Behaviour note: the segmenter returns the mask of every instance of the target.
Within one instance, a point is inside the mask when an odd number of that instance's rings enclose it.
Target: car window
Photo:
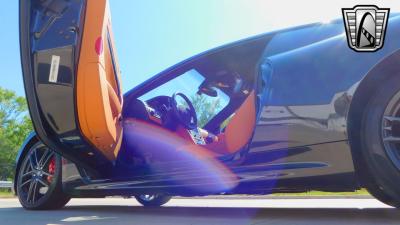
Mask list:
[[[213,97],[203,94],[199,95],[197,92],[199,87],[206,78],[196,70],[192,69],[177,77],[167,82],[143,95],[139,99],[143,101],[146,101],[155,97],[160,96],[172,96],[176,92],[180,92],[184,94],[189,97],[193,105],[196,110],[198,121],[198,126],[202,127],[205,125],[216,115],[224,108],[226,107],[229,102],[229,96],[217,88],[213,88],[217,91],[217,97]]]

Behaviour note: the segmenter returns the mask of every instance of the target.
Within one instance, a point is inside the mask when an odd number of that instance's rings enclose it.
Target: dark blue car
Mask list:
[[[27,138],[18,155],[15,188],[21,203],[26,209],[51,209],[63,207],[72,197],[135,196],[144,206],[158,206],[164,204],[173,196],[201,196],[215,194],[264,194],[316,190],[338,192],[366,188],[376,198],[392,206],[400,206],[400,69],[400,16],[392,14],[387,23],[385,42],[380,50],[373,52],[357,52],[349,47],[343,20],[339,19],[328,24],[317,23],[263,34],[204,52],[167,69],[124,94],[121,93],[120,73],[106,0],[44,1],[20,0],[20,37],[22,69],[27,100],[35,131]]]

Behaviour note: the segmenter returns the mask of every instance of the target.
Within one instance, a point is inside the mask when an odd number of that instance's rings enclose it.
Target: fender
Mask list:
[[[34,131],[30,133],[26,138],[18,151],[16,158],[16,172],[14,178],[14,186],[15,194],[17,194],[16,182],[18,171],[19,173],[19,167],[21,163],[21,157],[23,157],[26,152],[33,143],[38,140],[36,133]]]
[[[21,155],[22,157],[25,152],[27,146],[28,148],[29,146],[34,140],[38,140],[37,137],[36,132],[31,132],[26,138],[18,151],[16,158],[16,163],[17,165],[20,161]]]

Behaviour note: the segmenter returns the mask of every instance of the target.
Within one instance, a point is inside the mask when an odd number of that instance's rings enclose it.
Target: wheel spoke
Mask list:
[[[42,174],[48,176],[53,176],[53,174],[51,174],[45,171],[42,171]]]
[[[43,165],[43,162],[47,156],[49,152],[50,151],[46,148],[42,155],[41,156],[39,160],[38,165],[41,166]]]
[[[52,150],[46,149],[41,158],[39,161],[39,166],[43,168],[48,162],[54,154],[54,152],[50,151]]]
[[[35,166],[34,162],[31,155],[30,157],[29,155],[29,164],[31,165],[29,165],[33,170],[35,167]]]
[[[400,142],[400,137],[399,137],[387,136],[389,137],[384,137],[383,140],[385,142],[397,142],[395,143]]]
[[[384,120],[385,119],[391,122],[400,122],[400,117],[390,116],[384,116]]]
[[[36,152],[35,150],[34,153],[33,151],[29,158],[30,164],[31,164],[31,168],[34,169],[38,166],[38,164],[37,157],[35,160]]]
[[[386,126],[382,129],[389,131],[392,131],[392,126]]]
[[[45,187],[49,187],[49,184],[45,181],[42,179],[40,179],[37,181]]]
[[[29,173],[31,173],[33,170],[33,165],[32,165],[30,160],[28,161],[27,162],[23,170],[24,174]]]
[[[36,194],[37,190],[37,186],[38,182],[36,180],[34,183],[33,192],[32,199],[32,203],[35,203],[35,201],[37,193]]]
[[[48,149],[46,153],[43,154],[47,156],[45,157],[43,156],[40,162],[39,166],[43,168],[48,162],[54,154],[55,153],[49,150]]]
[[[32,179],[28,179],[28,180],[18,186],[21,188],[32,181]]]
[[[27,176],[32,174],[34,172],[31,170],[27,172],[23,174],[22,173],[22,178],[26,177]]]
[[[30,200],[32,196],[33,188],[35,181],[31,180],[33,181],[31,182],[30,183],[27,195],[27,202],[30,202]]]

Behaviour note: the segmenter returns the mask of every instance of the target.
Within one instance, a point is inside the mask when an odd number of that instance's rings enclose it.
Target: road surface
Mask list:
[[[174,199],[163,208],[143,208],[133,199],[109,198],[107,199],[74,199],[64,209],[55,211],[27,211],[21,208],[17,199],[0,199],[0,225],[11,225],[104,225],[118,225],[122,224],[137,225],[159,225],[163,224],[184,225],[245,225],[249,224],[258,225],[269,224],[284,225],[312,225],[316,224],[333,225],[344,224],[348,225],[357,224],[367,225],[400,224],[400,211],[387,206],[373,199],[249,199]]]

